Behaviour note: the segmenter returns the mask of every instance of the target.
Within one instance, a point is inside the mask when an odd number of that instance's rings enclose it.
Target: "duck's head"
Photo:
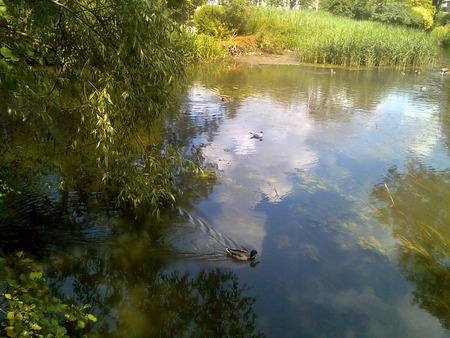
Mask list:
[[[256,255],[260,254],[255,250],[252,250],[250,253],[250,259],[255,259]]]

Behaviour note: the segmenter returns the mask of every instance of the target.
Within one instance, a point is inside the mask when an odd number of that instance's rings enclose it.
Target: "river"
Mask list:
[[[448,205],[450,200],[450,111],[449,107],[450,75],[441,76],[438,66],[428,67],[417,76],[412,69],[405,72],[389,69],[346,70],[301,65],[238,63],[193,67],[178,97],[178,103],[164,122],[165,142],[176,146],[215,174],[201,178],[183,177],[183,196],[179,204],[163,213],[161,222],[156,222],[146,209],[120,216],[106,205],[95,204],[95,195],[72,191],[65,198],[73,202],[73,216],[79,226],[68,229],[56,216],[44,220],[52,225],[52,233],[26,228],[18,236],[14,230],[3,238],[39,254],[55,289],[79,302],[90,304],[99,321],[91,326],[91,335],[126,337],[172,336],[365,337],[449,337],[450,218]],[[225,255],[227,245],[260,252],[255,262],[238,262]],[[262,132],[263,138],[252,137],[251,132]]]

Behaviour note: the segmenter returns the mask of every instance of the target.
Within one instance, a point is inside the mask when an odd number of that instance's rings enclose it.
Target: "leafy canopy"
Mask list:
[[[0,80],[1,92],[0,109],[3,121],[8,121],[10,128],[1,140],[1,160],[8,167],[7,152],[24,150],[14,130],[21,128],[31,135],[34,160],[52,164],[52,169],[58,176],[58,187],[80,186],[80,170],[84,179],[101,183],[99,189],[108,192],[115,201],[137,204],[148,201],[156,211],[163,201],[174,200],[176,193],[173,176],[186,165],[177,154],[157,147],[158,135],[152,132],[154,124],[171,103],[173,87],[184,72],[184,51],[189,47],[177,25],[171,19],[163,2],[156,0],[53,0],[39,1],[17,0],[0,0],[0,33],[3,37],[0,46]],[[77,170],[68,170],[66,163],[59,159],[59,155],[78,159]],[[0,172],[3,191],[11,189],[6,176]],[[145,139],[138,137],[138,130],[150,136]]]

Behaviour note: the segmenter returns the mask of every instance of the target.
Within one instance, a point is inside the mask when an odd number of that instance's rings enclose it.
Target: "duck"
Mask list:
[[[419,89],[422,91],[427,91],[427,87],[425,86],[423,86]]]
[[[253,261],[259,253],[255,250],[253,250],[249,253],[248,251],[239,249],[226,248],[225,251],[226,249],[227,254],[234,258],[238,260],[245,261]]]
[[[260,133],[256,133],[250,132],[251,135],[252,133],[252,137],[250,138],[262,139],[263,137],[263,131],[258,132]]]
[[[441,70],[441,75],[445,75],[449,70],[447,67],[443,67]]]
[[[418,70],[416,70],[414,71],[415,75],[419,75],[421,72]]]
[[[332,70],[331,68],[330,73],[332,75],[336,74],[336,70],[335,72],[333,68]]]

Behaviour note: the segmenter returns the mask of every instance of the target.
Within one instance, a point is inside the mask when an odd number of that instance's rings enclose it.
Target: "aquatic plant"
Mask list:
[[[286,49],[294,50],[298,55],[300,60],[304,62],[340,65],[350,67],[396,67],[421,66],[435,61],[438,50],[438,42],[433,36],[425,32],[409,28],[387,25],[379,22],[359,21],[334,16],[329,13],[304,10],[290,10],[271,7],[259,7],[252,10],[247,25],[247,33],[260,35],[259,43],[261,47],[270,46],[269,50]]]

